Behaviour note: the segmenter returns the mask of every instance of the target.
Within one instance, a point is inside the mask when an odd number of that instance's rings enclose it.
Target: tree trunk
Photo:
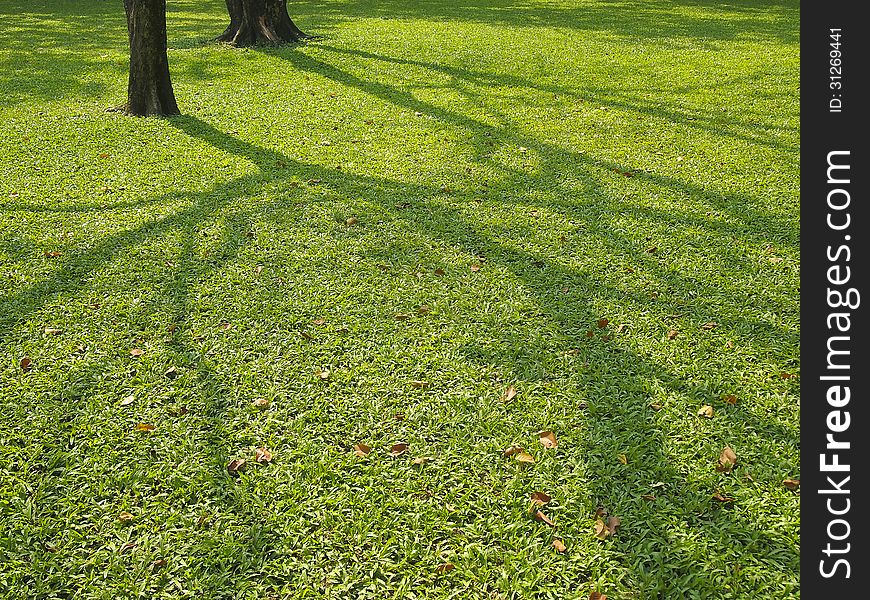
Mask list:
[[[297,28],[289,16],[287,11],[286,0],[226,0],[227,9],[230,17],[230,24],[217,41],[226,42],[235,46],[252,46],[261,44],[276,45],[294,42],[310,37]]]
[[[125,109],[127,113],[140,116],[155,115],[174,115],[179,113],[170,78],[167,51],[166,16],[166,0],[124,0],[128,28],[130,52],[130,64],[128,86],[128,99]]]

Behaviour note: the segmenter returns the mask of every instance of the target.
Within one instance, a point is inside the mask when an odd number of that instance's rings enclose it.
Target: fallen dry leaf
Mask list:
[[[602,318],[597,321],[597,324],[598,328],[604,328],[608,326],[609,320],[606,318]]]
[[[621,453],[619,454],[618,455],[618,459],[621,464],[626,465],[627,463],[627,457],[625,454]]]
[[[551,501],[551,497],[543,492],[533,492],[531,495],[531,500],[533,504],[541,505],[545,505]]]
[[[325,324],[326,322],[327,321],[323,318],[319,318],[312,321],[313,324],[316,325],[320,326]]]
[[[272,458],[271,452],[264,447],[260,447],[255,450],[255,461],[258,463],[266,463],[271,462]]]
[[[546,430],[538,432],[539,441],[544,447],[549,449],[556,448],[558,444],[555,434],[549,430]]]
[[[738,399],[735,395],[730,394],[723,397],[723,401],[727,403],[728,404],[734,405],[736,404]]]
[[[444,563],[437,566],[436,571],[437,574],[443,574],[452,571],[456,566],[452,563]]]
[[[585,335],[586,335],[587,338],[591,338],[594,337],[595,333],[593,330],[588,330]]]
[[[476,272],[480,271],[481,267],[481,265],[477,263],[470,265],[470,269],[472,272]]]
[[[135,431],[142,432],[150,432],[155,430],[156,428],[154,425],[146,423],[139,423],[134,427]]]
[[[390,451],[390,456],[397,457],[406,452],[408,448],[408,444],[404,443],[396,443],[391,446]]]
[[[625,331],[627,326],[625,324],[622,324],[618,325],[615,331],[618,333],[621,333]]]
[[[252,405],[257,408],[262,410],[268,408],[270,404],[269,400],[262,398],[257,398],[252,401]]]
[[[135,401],[135,396],[133,395],[129,395],[121,400],[119,404],[121,405],[119,406],[127,406],[131,404]]]
[[[717,491],[713,495],[712,493],[712,498],[720,502],[725,503],[729,503],[734,501],[734,498],[726,496]]]
[[[434,271],[435,275],[439,276],[443,276],[446,274],[445,273],[444,269],[440,268],[436,268]]]
[[[652,501],[656,500],[656,497],[653,495],[649,494],[645,494],[641,496],[641,498],[648,501]]]
[[[262,265],[258,265],[255,270],[255,274],[259,275],[261,274],[263,270],[263,266]]]
[[[718,325],[717,323],[713,322],[708,322],[701,326],[701,329],[706,330],[711,330],[717,327]]]
[[[346,220],[346,225],[348,226],[352,226],[358,224],[358,219],[355,217],[351,217]]]
[[[670,341],[674,339],[678,336],[678,332],[675,330],[671,330],[667,333],[667,337]]]
[[[410,318],[410,314],[398,313],[400,314],[396,314],[394,318],[398,321],[404,321],[409,319]]]
[[[429,386],[429,382],[422,380],[412,380],[411,383],[412,387],[419,389],[426,388]]]
[[[564,553],[567,549],[565,545],[562,540],[558,538],[554,538],[552,542],[553,547],[555,548],[557,552],[562,553]]]
[[[155,568],[162,568],[167,566],[167,560],[163,559],[159,559],[152,562],[152,566]]]
[[[715,470],[722,472],[730,472],[736,464],[737,458],[735,453],[730,446],[726,446],[722,451],[718,460],[718,464]]]
[[[516,388],[512,385],[510,385],[503,394],[501,398],[501,402],[505,403],[509,402],[514,399],[517,394]]]
[[[315,371],[315,375],[321,380],[325,380],[329,379],[331,373],[329,369],[319,369]]]
[[[607,526],[604,521],[599,518],[596,521],[594,527],[594,533],[596,538],[603,540],[607,538],[611,534]]]
[[[64,331],[61,329],[49,327],[47,327],[43,330],[46,335],[50,335],[55,336],[59,335]]]
[[[134,348],[130,350],[130,355],[133,357],[138,357],[143,355],[144,354],[144,350],[140,348]]]
[[[522,447],[517,445],[512,445],[503,451],[503,455],[506,457],[510,457],[518,454],[524,451]]]
[[[418,315],[419,314],[424,315],[429,313],[431,309],[428,305],[421,305],[417,310]]]
[[[126,511],[122,511],[118,516],[118,520],[123,524],[129,524],[135,519],[134,515]]]
[[[660,403],[652,403],[648,406],[654,410],[659,411],[657,410],[661,410],[662,406]]]
[[[46,251],[44,254],[45,257],[50,258],[55,258],[61,256],[62,253],[59,251]]]
[[[540,510],[536,510],[533,515],[535,519],[544,523],[552,527],[555,527],[555,523],[544,513]]]
[[[591,591],[588,600],[607,600],[607,596],[606,595],[596,591]]]
[[[24,356],[19,362],[20,367],[23,372],[27,372],[31,370],[33,366],[33,362],[31,358]]]
[[[800,485],[800,479],[784,479],[782,483],[784,487],[792,491],[796,491]]]
[[[397,421],[402,421],[404,420],[406,416],[404,412],[398,412],[393,415],[393,419]]]
[[[412,462],[415,465],[419,465],[417,466],[423,465],[430,461],[432,459],[429,457],[415,457]]]
[[[364,457],[368,456],[371,452],[371,447],[367,445],[362,443],[358,443],[353,446],[354,454],[360,457]]]
[[[526,464],[536,462],[533,456],[523,451],[521,451],[514,455],[515,460],[521,463],[526,463]]]
[[[796,377],[796,375],[788,372],[780,372],[779,376],[780,376],[781,379],[789,379],[795,377]]]
[[[724,345],[729,349],[733,349],[734,345],[733,341],[730,341],[730,340]]]
[[[609,532],[609,535],[615,535],[617,528],[620,526],[621,522],[619,518],[615,516],[612,516],[608,518],[607,524],[607,528]]]
[[[708,405],[703,405],[698,412],[698,416],[708,418],[712,418],[714,414],[714,410],[712,406]]]
[[[228,463],[227,468],[228,472],[232,475],[237,475],[240,471],[244,470],[245,463],[246,463],[245,459],[237,458],[232,460]]]
[[[178,372],[176,366],[172,366],[164,372],[164,376],[170,379],[174,379],[178,376]]]

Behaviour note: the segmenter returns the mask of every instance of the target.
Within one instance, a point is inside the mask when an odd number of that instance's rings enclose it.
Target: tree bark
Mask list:
[[[128,84],[128,100],[124,110],[129,114],[142,116],[153,115],[174,115],[179,113],[170,77],[167,53],[166,10],[166,0],[124,0],[128,28],[130,52],[130,66]]]
[[[230,24],[217,41],[225,42],[235,46],[276,45],[295,42],[310,37],[304,33],[294,24],[287,11],[287,0],[226,0],[227,9],[230,17]]]

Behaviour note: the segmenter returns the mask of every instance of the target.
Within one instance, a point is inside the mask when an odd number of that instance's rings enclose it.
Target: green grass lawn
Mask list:
[[[0,598],[389,599],[586,599],[596,590],[611,599],[799,598],[799,494],[782,483],[799,477],[799,2],[671,0],[341,0],[290,3],[290,15],[314,40],[292,48],[241,50],[208,43],[227,25],[221,0],[168,0],[169,60],[182,117],[145,120],[105,111],[126,99],[126,28],[119,1],[3,0],[0,17]],[[737,455],[734,467],[716,469],[725,446]],[[526,449],[534,464],[503,454],[513,444]],[[545,449],[537,436],[552,430],[558,447]],[[534,491],[552,499],[529,512]],[[272,453],[270,463],[255,460],[260,446]],[[235,475],[226,466],[236,458],[247,462]],[[595,534],[613,518],[614,535]]]

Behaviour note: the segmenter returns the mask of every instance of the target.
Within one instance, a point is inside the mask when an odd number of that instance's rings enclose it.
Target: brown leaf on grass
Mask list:
[[[445,272],[443,268],[436,268],[434,271],[435,275],[440,276],[444,276],[445,274]]]
[[[228,322],[222,322],[219,327],[223,330],[226,331],[232,328],[233,328],[233,324],[232,324]]]
[[[713,322],[708,322],[701,326],[701,329],[706,330],[711,330],[717,327],[718,325],[717,323]]]
[[[661,410],[662,406],[660,403],[650,403],[650,408],[651,408],[656,411],[657,411]]]
[[[481,270],[481,265],[477,263],[470,265],[470,270],[473,272],[477,272]]]
[[[409,314],[400,313],[395,315],[395,320],[400,321],[405,321],[411,318]]]
[[[737,403],[738,399],[735,395],[730,394],[723,397],[723,401],[728,404],[734,405]]]
[[[622,453],[618,454],[618,459],[621,464],[626,465],[628,460],[626,454]]]
[[[676,330],[671,330],[667,333],[667,337],[670,341],[671,340],[675,339],[679,334]]]
[[[255,462],[262,464],[262,463],[266,463],[271,462],[273,457],[270,451],[264,447],[258,447],[255,451]]]
[[[424,380],[412,380],[411,383],[412,387],[416,388],[417,389],[421,389],[429,387],[429,382],[428,382]]]
[[[50,335],[55,336],[59,335],[64,331],[61,329],[49,327],[47,327],[43,330],[46,335]]]
[[[643,499],[649,501],[655,501],[656,499],[657,498],[653,495],[649,494],[645,494],[640,497]]]
[[[533,514],[534,518],[539,521],[544,523],[552,527],[555,527],[555,523],[544,513],[540,510],[536,510]]]
[[[452,571],[456,566],[452,563],[444,563],[439,565],[438,565],[436,569],[436,573],[440,575]]]
[[[315,374],[319,379],[324,380],[324,381],[329,379],[331,373],[329,369],[316,369]]]
[[[305,182],[309,185],[316,185],[322,182],[322,180],[317,178],[311,178]]]
[[[312,321],[312,322],[314,325],[321,326],[325,324],[326,323],[326,319],[322,318],[319,318]]]
[[[429,457],[415,457],[412,462],[414,465],[421,466],[425,464],[431,460],[431,458]]]
[[[31,358],[25,356],[19,361],[19,365],[23,372],[29,372],[33,366],[33,362]]]
[[[558,444],[555,434],[549,430],[546,430],[538,432],[539,441],[544,447],[549,449],[556,448]]]
[[[146,423],[138,423],[134,428],[135,431],[140,432],[150,432],[155,430],[156,428],[154,425]]]
[[[371,452],[371,447],[367,445],[362,443],[358,443],[353,446],[353,450],[355,455],[360,457],[364,457],[368,456]]]
[[[591,591],[588,600],[607,600],[607,596],[606,595],[596,591]]]
[[[621,522],[619,518],[615,516],[612,516],[608,518],[607,524],[607,528],[610,535],[615,535],[617,528],[620,526]]]
[[[263,270],[263,266],[262,265],[258,265],[255,270],[256,275],[260,275],[261,274]]]
[[[523,451],[521,451],[514,455],[515,460],[521,463],[527,464],[534,463],[535,461],[534,457],[528,453]]]
[[[178,376],[178,372],[176,366],[172,366],[164,372],[164,376],[168,378],[169,379],[174,379]]]
[[[733,341],[730,341],[730,340],[726,342],[725,346],[729,349],[733,349],[734,345]]]
[[[531,500],[533,504],[541,505],[545,505],[551,501],[551,497],[543,492],[533,492],[531,495]]]
[[[62,253],[59,251],[46,251],[43,255],[47,258],[55,258],[60,257]]]
[[[625,331],[627,326],[625,324],[622,324],[618,325],[615,331],[618,333],[621,333]]]
[[[503,394],[501,398],[501,402],[505,403],[509,402],[515,398],[517,394],[516,388],[512,385],[510,385]]]
[[[260,410],[264,410],[269,407],[270,403],[268,399],[262,398],[257,398],[252,401],[252,405]]]
[[[605,328],[609,324],[609,320],[606,318],[602,318],[597,321],[597,324],[598,328]]]
[[[152,566],[156,569],[158,569],[166,567],[168,563],[167,560],[163,559],[159,559],[152,562]]]
[[[553,538],[552,544],[556,551],[560,553],[564,553],[567,549],[565,545],[562,540],[558,538]]]
[[[244,470],[245,464],[246,463],[245,459],[237,458],[232,460],[228,463],[227,468],[228,472],[232,475],[237,475],[240,471]]]
[[[130,350],[130,356],[134,357],[138,357],[143,355],[145,353],[143,349],[139,348],[134,348]]]
[[[599,518],[596,521],[594,527],[594,534],[598,539],[603,540],[607,538],[611,534],[607,526],[604,521]]]
[[[503,457],[509,457],[514,456],[524,451],[523,447],[516,445],[512,445],[503,451]]]
[[[800,479],[792,479],[784,479],[782,483],[784,487],[792,491],[796,491],[800,485]]]
[[[406,452],[408,448],[408,443],[396,443],[391,446],[389,455],[393,457],[397,457]]]
[[[429,306],[424,304],[425,305],[421,305],[417,310],[417,313],[421,315],[429,314],[430,310],[431,310]]]
[[[714,414],[714,410],[712,406],[708,405],[703,405],[698,412],[698,416],[708,418],[712,418]]]
[[[780,376],[781,379],[788,379],[796,377],[796,375],[792,373],[786,372],[780,372],[779,376]]]
[[[135,519],[134,515],[126,511],[124,511],[118,514],[118,520],[123,524],[129,524]]]
[[[721,452],[716,469],[717,471],[722,472],[730,473],[736,464],[737,460],[736,454],[730,446],[726,446]]]
[[[358,219],[355,217],[349,217],[345,222],[348,227],[358,224]]]
[[[393,415],[393,419],[396,421],[402,421],[404,420],[406,416],[404,412],[398,412]]]
[[[123,406],[127,406],[131,404],[135,401],[135,396],[133,395],[128,395],[120,401],[119,405],[123,407]]]
[[[717,491],[712,496],[713,499],[723,503],[730,503],[734,501],[734,498],[726,496]]]

